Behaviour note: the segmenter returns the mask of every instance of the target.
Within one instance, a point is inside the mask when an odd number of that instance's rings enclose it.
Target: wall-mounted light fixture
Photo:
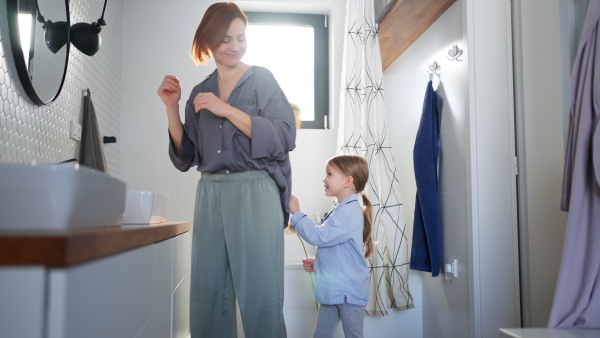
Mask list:
[[[42,27],[45,32],[44,35],[45,42],[50,51],[55,54],[67,43],[69,30],[68,23],[65,21],[60,21],[54,22],[50,20],[46,21],[44,17],[41,13],[39,8],[38,1],[35,1],[37,12],[37,16],[36,20],[44,25]]]
[[[101,17],[97,22],[89,23],[80,22],[75,24],[70,27],[70,39],[72,44],[83,53],[89,56],[93,56],[99,49],[102,41],[100,36],[101,26],[105,26],[106,24],[103,18],[104,17],[107,1],[105,1]]]

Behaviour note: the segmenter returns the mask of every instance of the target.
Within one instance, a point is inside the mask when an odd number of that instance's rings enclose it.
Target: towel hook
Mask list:
[[[463,54],[463,50],[459,49],[457,45],[455,45],[450,49],[448,50],[448,54],[447,58],[451,61],[464,61],[459,59],[458,58]]]
[[[439,73],[440,67],[436,61],[434,61],[430,66],[429,64],[428,69],[427,71],[429,74],[429,78],[430,82],[432,80],[434,75],[438,75],[439,77]]]
[[[434,75],[438,75],[438,73],[440,69],[440,67],[436,61],[433,62],[433,63],[428,66],[428,70],[427,70],[429,74]]]

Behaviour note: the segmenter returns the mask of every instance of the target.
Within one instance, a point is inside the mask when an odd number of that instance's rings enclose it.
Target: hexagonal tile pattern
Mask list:
[[[118,141],[120,133],[121,99],[121,57],[123,0],[108,1],[104,18],[108,25],[101,30],[102,44],[99,51],[92,57],[85,55],[71,45],[66,77],[60,94],[56,100],[48,105],[38,106],[29,99],[22,87],[14,64],[7,24],[6,6],[0,6],[0,55],[2,59],[0,66],[0,163],[12,162],[25,163],[34,161],[38,163],[48,163],[64,161],[79,156],[79,142],[69,138],[69,122],[73,120],[81,124],[83,109],[83,92],[89,88],[97,116],[101,135],[108,136],[116,136]],[[96,22],[102,13],[103,1],[69,0],[71,24],[79,22]],[[106,144],[104,147],[109,175],[116,176],[119,171],[119,162],[120,148],[118,143]]]

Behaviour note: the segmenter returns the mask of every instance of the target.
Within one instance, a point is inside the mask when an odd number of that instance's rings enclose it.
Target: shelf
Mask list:
[[[383,71],[389,66],[437,20],[456,0],[397,0],[390,8],[379,24],[379,39]]]

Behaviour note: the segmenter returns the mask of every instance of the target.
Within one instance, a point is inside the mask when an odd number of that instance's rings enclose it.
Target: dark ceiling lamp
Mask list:
[[[67,22],[63,21],[52,22],[51,20],[46,21],[40,12],[38,3],[36,0],[37,14],[37,21],[43,24],[42,28],[43,28],[45,32],[44,36],[47,47],[55,54],[67,43],[68,39],[68,34],[69,28]]]
[[[104,17],[107,1],[105,1],[102,15],[98,21],[90,24],[82,22],[74,24],[70,28],[70,39],[72,44],[83,53],[89,56],[93,56],[99,49],[102,41],[100,34],[101,30],[101,26],[105,26],[106,24],[103,18]]]

